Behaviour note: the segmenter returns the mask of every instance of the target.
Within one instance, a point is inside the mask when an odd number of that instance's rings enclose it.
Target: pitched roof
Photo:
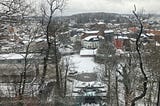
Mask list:
[[[94,41],[98,41],[100,39],[104,39],[104,37],[96,35],[92,35],[94,36],[89,36],[84,38],[83,40],[88,41],[93,40]]]
[[[96,34],[100,32],[96,30],[97,31],[86,31],[83,33],[90,34]]]

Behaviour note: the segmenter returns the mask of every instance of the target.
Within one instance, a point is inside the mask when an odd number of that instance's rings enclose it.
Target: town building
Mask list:
[[[94,49],[99,47],[100,46],[100,42],[105,39],[104,38],[104,37],[96,35],[92,36],[85,37],[83,40],[82,38],[82,46],[83,48]]]

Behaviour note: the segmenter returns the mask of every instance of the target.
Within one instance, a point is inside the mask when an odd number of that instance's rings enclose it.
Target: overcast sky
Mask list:
[[[145,14],[152,13],[160,14],[160,0],[67,0],[67,3],[63,11],[63,15],[70,15],[79,13],[90,12],[102,12],[119,13],[132,13],[132,11],[134,8],[134,4],[136,5],[137,9],[137,11],[141,11],[143,9]]]
[[[145,13],[160,13],[160,0],[68,0],[67,3],[66,7],[65,8],[63,13],[66,15],[75,14],[75,13],[92,12],[103,12],[120,13],[132,13],[132,11],[134,8],[134,4],[136,5],[137,9],[138,11],[139,9],[139,11],[143,9],[144,11],[145,9]]]

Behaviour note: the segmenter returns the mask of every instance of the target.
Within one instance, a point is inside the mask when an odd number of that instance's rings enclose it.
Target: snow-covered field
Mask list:
[[[92,57],[82,57],[78,54],[74,54],[76,55],[72,55],[70,58],[72,63],[74,63],[75,71],[78,71],[78,73],[91,73],[96,72],[96,68],[98,67],[98,64],[94,62],[94,58]]]
[[[88,73],[96,73],[99,71],[96,69],[99,69],[100,65],[94,62],[94,57],[85,57],[81,56],[78,54],[73,54],[75,55],[67,56],[67,58],[69,58],[71,63],[74,64],[75,69],[73,69],[79,73],[77,74]],[[84,87],[88,86],[99,87],[103,87],[103,86],[105,87],[100,90],[105,91],[106,91],[106,84],[104,84],[100,82],[97,80],[94,81],[94,80],[90,82],[86,81],[85,82],[73,79],[71,80],[73,81],[67,83],[72,87],[69,88],[71,88],[69,92],[80,90],[76,88],[79,87]],[[68,95],[77,96],[80,94],[74,93],[72,93]],[[106,94],[104,93],[99,95],[103,96],[101,95],[106,96],[102,94]],[[93,105],[89,105],[89,103],[87,106],[91,106]],[[94,104],[93,106],[98,106]],[[87,105],[83,105],[85,106]]]
[[[81,106],[101,106],[98,104],[83,104],[85,105],[82,104]]]

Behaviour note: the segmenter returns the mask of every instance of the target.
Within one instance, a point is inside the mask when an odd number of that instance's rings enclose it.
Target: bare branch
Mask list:
[[[147,81],[148,79],[144,71],[143,65],[142,58],[140,50],[140,45],[139,41],[140,43],[140,38],[143,31],[143,25],[140,19],[136,13],[135,9],[136,11],[136,7],[134,4],[135,10],[134,9],[133,13],[135,16],[140,25],[140,31],[136,40],[136,49],[138,53],[139,62],[141,73],[142,73],[144,77],[143,86],[143,90],[141,94],[133,99],[131,105],[131,106],[135,106],[135,102],[139,100],[140,99],[141,99],[146,95],[147,89]]]

